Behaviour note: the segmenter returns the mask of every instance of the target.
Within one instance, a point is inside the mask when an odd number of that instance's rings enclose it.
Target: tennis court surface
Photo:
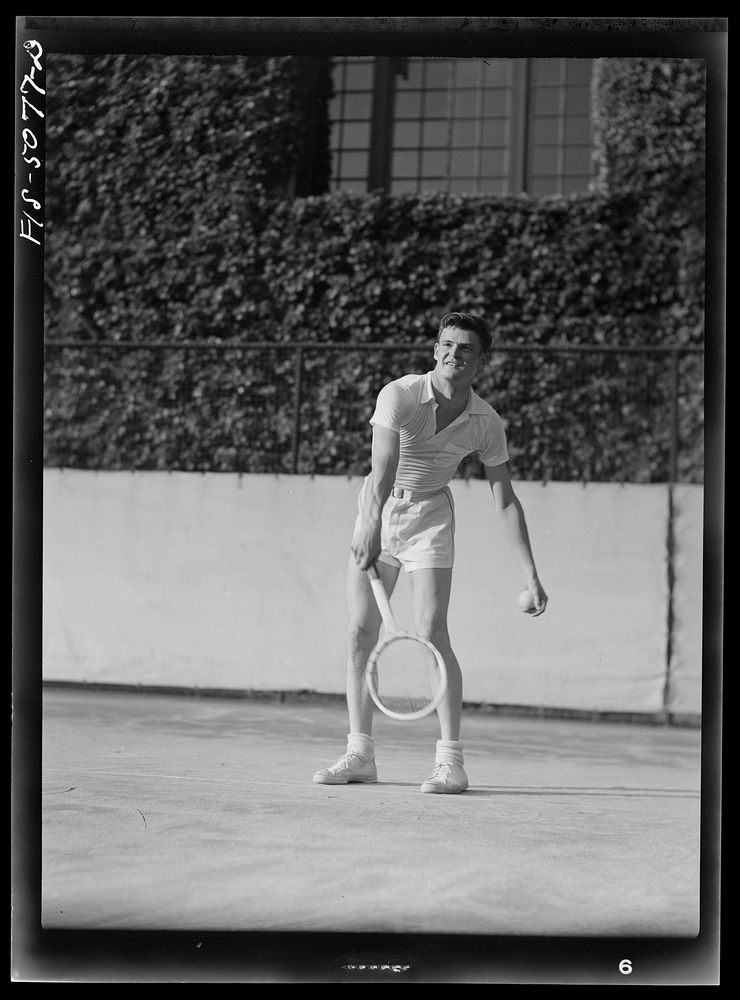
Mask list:
[[[478,935],[692,939],[699,933],[701,733],[696,729],[629,723],[515,717],[468,711],[463,724],[470,789],[458,796],[423,795],[418,788],[432,765],[436,723],[433,717],[407,724],[378,716],[376,734],[379,782],[374,785],[327,786],[312,783],[313,771],[332,763],[343,752],[346,724],[343,704],[218,698],[51,688],[43,697],[42,840],[41,917],[46,930],[338,933],[365,935]]]

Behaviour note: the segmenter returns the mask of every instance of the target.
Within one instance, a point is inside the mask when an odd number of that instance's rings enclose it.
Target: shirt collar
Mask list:
[[[428,371],[424,376],[422,398],[422,403],[433,402],[435,399],[432,384],[432,372]]]
[[[485,414],[487,411],[487,405],[481,397],[471,388],[465,410],[461,416],[468,416],[474,414]],[[430,371],[424,375],[424,385],[422,397],[422,403],[434,402],[435,398],[432,386],[432,372]]]

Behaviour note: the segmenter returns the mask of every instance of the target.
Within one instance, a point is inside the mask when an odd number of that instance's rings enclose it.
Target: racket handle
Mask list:
[[[397,628],[387,593],[384,585],[375,564],[371,564],[367,569],[369,580],[382,618],[385,625],[391,628]]]

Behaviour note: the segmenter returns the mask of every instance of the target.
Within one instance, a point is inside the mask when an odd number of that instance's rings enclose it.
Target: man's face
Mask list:
[[[479,367],[482,358],[479,338],[475,332],[451,326],[443,330],[434,346],[434,357],[436,361],[435,374],[440,378],[453,385],[467,385],[472,382]]]

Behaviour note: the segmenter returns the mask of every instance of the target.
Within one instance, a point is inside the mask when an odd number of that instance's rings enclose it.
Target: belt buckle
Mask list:
[[[394,486],[392,490],[392,494],[394,498],[399,499],[404,499],[404,491],[401,487]]]

